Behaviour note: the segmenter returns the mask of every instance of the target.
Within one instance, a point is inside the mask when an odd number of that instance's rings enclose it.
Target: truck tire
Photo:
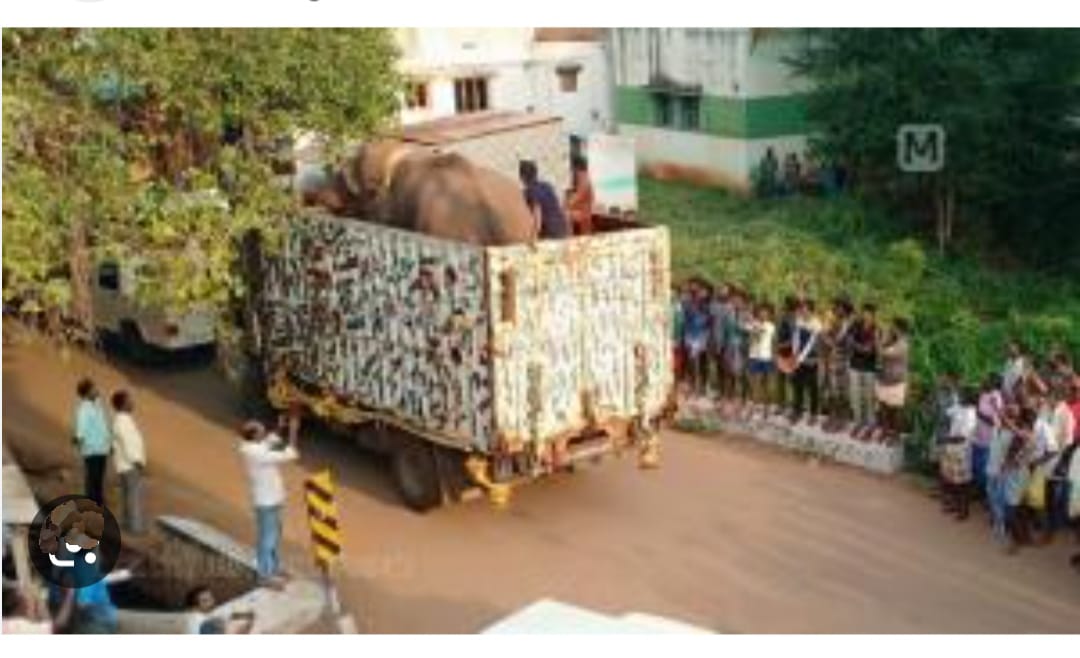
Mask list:
[[[442,501],[442,493],[437,465],[433,447],[426,442],[414,438],[402,441],[393,452],[391,462],[394,479],[400,495],[407,506],[418,512],[424,512],[440,505]]]
[[[152,346],[146,343],[138,326],[132,320],[123,320],[120,325],[120,337],[124,352],[129,359],[136,364],[141,366],[152,365],[155,360]]]

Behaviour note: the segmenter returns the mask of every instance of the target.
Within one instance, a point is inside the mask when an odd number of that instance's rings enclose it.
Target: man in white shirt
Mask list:
[[[290,414],[288,422],[288,442],[283,441],[276,433],[268,431],[259,421],[248,421],[241,429],[242,442],[239,449],[248,474],[252,502],[255,512],[257,531],[256,551],[258,577],[263,584],[274,586],[280,585],[281,577],[278,551],[281,535],[281,514],[286,496],[280,468],[283,463],[296,460],[299,456],[296,448],[299,420],[298,414]]]
[[[114,413],[112,427],[114,442],[114,457],[116,470],[121,482],[123,496],[125,532],[140,536],[145,532],[144,519],[142,507],[142,482],[146,461],[144,440],[133,417],[134,405],[130,394],[124,390],[118,390],[112,395],[111,402]]]

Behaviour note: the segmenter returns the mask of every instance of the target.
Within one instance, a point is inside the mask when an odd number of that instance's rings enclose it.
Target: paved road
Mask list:
[[[399,505],[379,459],[357,451],[343,439],[306,439],[302,466],[289,471],[289,484],[295,492],[305,473],[333,463],[341,478],[340,506],[347,547],[345,595],[366,630],[377,632],[470,632],[539,597],[550,596],[614,612],[633,610],[671,616],[719,630],[747,632],[1074,632],[1080,615],[1080,578],[1065,565],[1071,545],[1028,550],[1010,558],[992,545],[982,522],[959,524],[942,517],[924,493],[906,483],[812,462],[738,439],[667,433],[661,471],[639,472],[631,461],[621,461],[520,489],[508,510],[498,513],[481,501],[418,516]],[[134,390],[139,418],[149,442],[151,511],[189,514],[233,529],[242,540],[252,539],[244,478],[234,453],[232,431],[240,420],[235,397],[210,368],[196,366],[146,372],[73,355],[67,361],[41,344],[9,344],[6,330],[3,358],[3,440],[33,469],[69,465],[67,480],[37,478],[43,488],[78,487],[77,469],[70,469],[69,419],[75,382],[81,374],[93,374],[106,392],[121,384]],[[288,560],[307,565],[305,529],[298,499],[290,508],[286,525]]]

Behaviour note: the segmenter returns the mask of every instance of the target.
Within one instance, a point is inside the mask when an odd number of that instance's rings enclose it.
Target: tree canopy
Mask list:
[[[866,193],[885,199],[919,217],[933,217],[939,246],[949,248],[957,228],[967,236],[985,235],[1044,265],[1080,267],[1075,222],[1080,213],[1080,31],[1051,29],[808,29],[804,48],[791,62],[798,73],[813,80],[808,113],[817,131],[813,143],[823,157],[846,164]],[[945,169],[937,174],[913,174],[900,171],[896,160],[896,132],[902,124],[939,124],[945,129]]]
[[[5,29],[3,35],[3,147],[4,151],[3,240],[4,296],[32,295],[68,307],[79,322],[91,323],[88,286],[94,263],[107,257],[136,258],[150,266],[140,269],[140,295],[177,308],[208,301],[220,307],[244,285],[233,267],[236,239],[253,227],[268,228],[287,215],[295,202],[280,185],[282,143],[301,130],[327,137],[332,145],[363,138],[387,125],[397,108],[399,80],[395,70],[396,48],[390,31],[379,29]]]

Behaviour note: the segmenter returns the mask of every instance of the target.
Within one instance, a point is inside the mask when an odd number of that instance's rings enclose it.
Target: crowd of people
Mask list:
[[[1080,377],[1066,351],[1056,348],[1045,358],[1037,361],[1021,342],[1010,341],[1002,370],[987,374],[978,386],[964,384],[955,372],[943,376],[933,401],[936,409],[935,456],[939,464],[942,510],[960,520],[968,519],[972,502],[984,502],[994,537],[1012,554],[1021,546],[1051,543],[1057,534],[1080,521],[1080,457],[1075,456],[1080,442]],[[1072,565],[1080,570],[1080,552],[1071,558]]]
[[[726,283],[715,287],[700,277],[675,286],[672,309],[675,378],[682,396],[715,397],[720,415],[743,420],[771,417],[848,435],[862,441],[897,443],[904,434],[909,375],[910,324],[904,317],[882,322],[873,303],[857,307],[845,296],[833,300],[823,308],[806,295],[790,295],[778,312],[769,301],[755,300],[747,291]],[[942,509],[961,520],[969,517],[972,502],[984,503],[994,536],[1012,553],[1020,546],[1051,542],[1058,533],[1080,523],[1080,457],[1075,456],[1080,440],[1080,378],[1066,350],[1056,347],[1046,358],[1037,360],[1019,341],[1011,341],[1001,371],[988,374],[978,386],[965,386],[956,373],[944,375],[931,400],[934,425],[931,458],[938,464]],[[1079,553],[1070,560],[1080,570]]]
[[[772,146],[766,148],[752,175],[755,196],[762,198],[773,198],[794,196],[800,194],[834,196],[845,190],[849,184],[847,169],[837,164],[822,164],[811,155],[805,155],[801,160],[798,153],[793,151],[786,154],[781,162]]]
[[[822,306],[806,295],[790,295],[778,311],[770,301],[755,300],[749,292],[727,282],[715,287],[702,278],[694,278],[676,286],[672,309],[674,334],[676,379],[682,392],[698,396],[715,395],[721,403],[721,414],[745,419],[785,415],[791,424],[819,425],[826,431],[845,432],[862,441],[893,442],[901,439],[908,384],[910,325],[905,318],[894,318],[887,324],[879,320],[876,306],[867,302],[857,309],[851,300],[842,296]]]

